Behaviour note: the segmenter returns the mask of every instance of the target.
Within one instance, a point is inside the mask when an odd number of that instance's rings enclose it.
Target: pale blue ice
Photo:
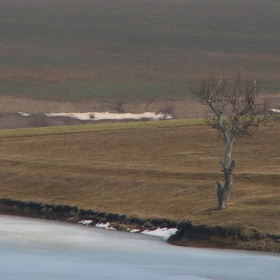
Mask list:
[[[64,223],[16,217],[0,216],[0,278],[4,280],[33,279],[67,280],[74,279],[106,279],[167,280],[171,279],[200,280],[210,279],[233,280],[276,280],[280,279],[280,254],[259,253],[229,250],[200,249],[181,247],[170,245],[158,238],[143,235],[136,233],[126,233]]]

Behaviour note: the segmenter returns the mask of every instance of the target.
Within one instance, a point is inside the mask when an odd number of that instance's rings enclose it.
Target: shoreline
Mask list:
[[[91,220],[92,222],[87,226],[94,226],[99,223],[110,223],[110,227],[119,231],[126,231],[140,228],[139,232],[146,230],[154,230],[158,228],[172,228],[176,227],[179,230],[167,240],[168,243],[179,246],[203,248],[228,249],[280,253],[280,236],[271,234],[264,235],[256,230],[248,230],[248,228],[240,226],[225,227],[221,226],[196,225],[191,221],[176,221],[164,218],[152,218],[142,219],[136,216],[128,216],[124,214],[112,213],[98,211],[94,211],[90,209],[81,209],[76,206],[48,204],[8,199],[0,199],[0,214],[5,215],[19,216],[61,221],[72,223],[78,223],[83,220]]]

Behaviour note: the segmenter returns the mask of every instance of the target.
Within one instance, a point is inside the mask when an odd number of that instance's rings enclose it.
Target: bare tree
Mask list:
[[[226,148],[224,160],[219,162],[222,166],[225,180],[224,186],[219,180],[217,183],[218,209],[220,210],[228,208],[228,203],[230,191],[233,183],[232,173],[237,161],[231,159],[231,156],[234,142],[236,138],[251,135],[254,131],[261,123],[265,123],[267,119],[268,105],[267,100],[259,101],[258,97],[261,91],[259,80],[250,78],[243,80],[239,77],[232,81],[222,78],[212,77],[210,78],[201,78],[199,84],[192,89],[192,93],[196,96],[201,103],[210,107],[212,113],[210,117],[207,117],[207,123],[219,131],[221,137],[225,140]]]

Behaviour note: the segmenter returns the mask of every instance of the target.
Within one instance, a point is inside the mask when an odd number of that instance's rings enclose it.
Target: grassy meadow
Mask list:
[[[277,93],[280,89],[280,38],[279,34],[280,22],[280,7],[277,0],[237,0],[233,1],[203,0],[135,0],[106,1],[74,0],[47,1],[31,0],[24,1],[12,0],[2,0],[0,4],[0,46],[1,52],[0,75],[0,95],[29,96],[43,98],[50,97],[80,99],[84,98],[113,99],[119,100],[140,98],[145,99],[180,99],[188,97],[190,83],[199,76],[216,74],[231,77],[240,74],[246,76],[259,76],[264,82],[264,90],[269,93]]]
[[[280,235],[280,197],[279,186],[280,182],[279,151],[278,141],[280,134],[280,125],[261,127],[253,138],[238,139],[235,146],[233,156],[237,163],[234,175],[234,184],[230,199],[230,208],[224,211],[217,211],[216,180],[224,180],[219,160],[223,159],[225,146],[215,130],[201,124],[192,124],[181,121],[167,121],[165,122],[135,122],[135,127],[131,127],[132,123],[114,124],[114,128],[102,123],[97,130],[88,126],[84,126],[84,131],[69,133],[65,133],[65,128],[61,127],[51,134],[48,127],[38,133],[28,135],[25,130],[11,130],[9,135],[2,134],[0,140],[0,197],[26,201],[77,206],[81,208],[137,216],[142,218],[155,217],[163,217],[179,221],[192,220],[196,224],[227,226],[245,226],[263,233]]]

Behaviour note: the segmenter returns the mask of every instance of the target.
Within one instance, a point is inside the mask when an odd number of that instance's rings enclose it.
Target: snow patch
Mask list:
[[[109,227],[109,222],[105,223],[97,223],[95,226],[95,227],[108,229]]]
[[[276,113],[280,113],[280,109],[270,109],[272,112]]]
[[[97,223],[95,226],[95,227],[107,229],[112,230],[117,230],[115,228],[111,227],[110,226],[109,222],[105,223]]]
[[[31,114],[23,112],[18,112],[19,115],[24,117],[28,117],[32,115]]]
[[[146,112],[139,114],[125,113],[121,113],[97,112],[88,112],[84,113],[43,113],[48,117],[68,117],[73,118],[79,120],[87,121],[89,120],[93,121],[104,120],[129,120],[127,119],[134,120],[146,119],[155,120],[160,120],[171,119],[173,115],[167,114],[162,114],[164,113],[157,114],[153,112]]]
[[[132,233],[136,233],[140,231],[140,229],[133,229],[129,231]]]
[[[88,226],[90,224],[94,221],[90,220],[83,220],[77,223],[79,223],[79,224]]]
[[[148,230],[140,231],[140,229],[127,229],[125,230],[131,233],[137,233],[139,232],[143,234],[153,236],[162,238],[165,241],[171,236],[175,234],[176,233],[178,229],[176,228],[168,228],[164,227],[166,228],[158,228],[154,230]],[[96,224],[95,227],[100,228],[102,228],[112,230],[116,230],[115,228],[111,227],[109,222],[105,223],[102,223],[100,222]],[[83,220],[77,223],[88,226],[90,224],[94,221],[91,220]]]
[[[159,237],[166,241],[170,236],[175,234],[176,233],[178,229],[176,228],[158,228],[155,230],[151,230],[153,231],[147,230],[145,230],[140,233],[144,234]]]

